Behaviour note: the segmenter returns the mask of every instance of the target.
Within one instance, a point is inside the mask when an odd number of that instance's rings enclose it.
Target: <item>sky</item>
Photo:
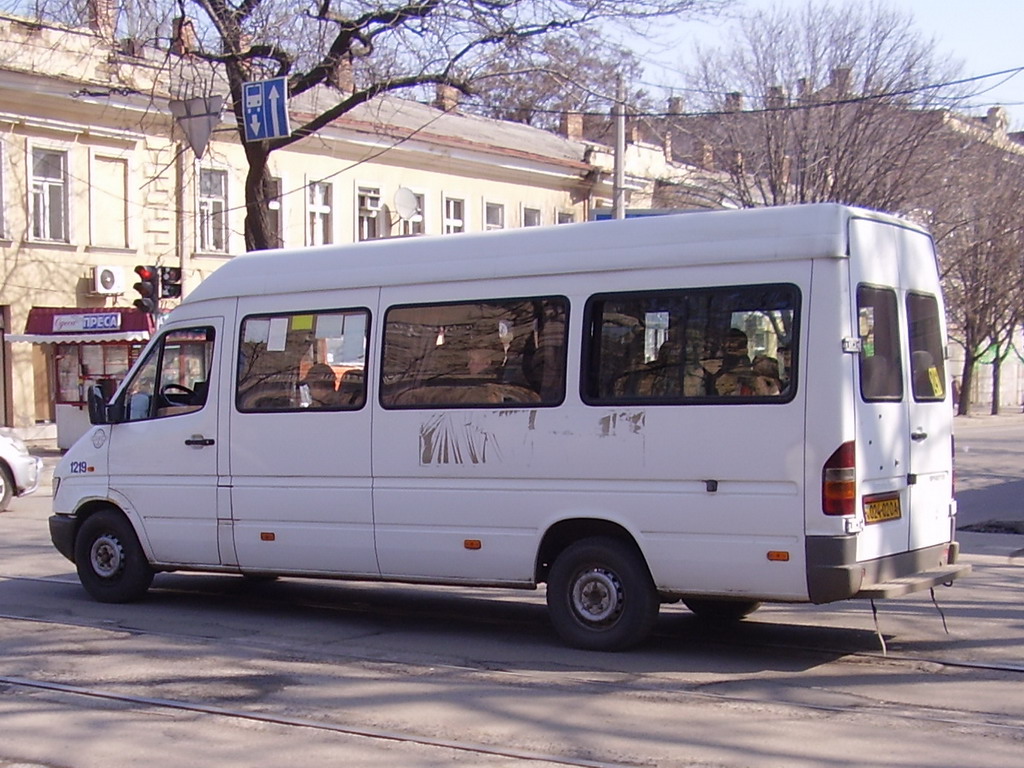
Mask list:
[[[935,40],[938,51],[962,63],[964,76],[977,76],[1024,66],[1024,0],[886,0],[889,6],[911,14],[921,35]],[[727,39],[729,24],[727,20],[718,19],[707,22],[688,21],[670,33],[658,36],[653,42],[637,42],[630,45],[646,65],[646,78],[649,83],[667,82],[673,79],[658,66],[657,61],[672,69],[678,69],[699,38],[704,46]],[[1024,130],[1024,71],[1012,77],[1004,76],[985,80],[979,86],[993,89],[970,100],[969,114],[983,115],[990,106],[998,104],[1006,108],[1010,116],[1012,130]],[[736,0],[734,10],[761,9],[777,4],[784,8],[805,6],[805,0]]]

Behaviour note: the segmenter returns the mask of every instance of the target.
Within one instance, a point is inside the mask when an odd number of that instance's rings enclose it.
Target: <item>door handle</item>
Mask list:
[[[215,440],[211,438],[205,438],[201,435],[193,435],[192,437],[184,441],[186,446],[197,447],[211,446],[215,444]]]
[[[919,428],[911,432],[910,436],[913,441],[918,442],[925,440],[928,436],[927,432],[920,428]]]

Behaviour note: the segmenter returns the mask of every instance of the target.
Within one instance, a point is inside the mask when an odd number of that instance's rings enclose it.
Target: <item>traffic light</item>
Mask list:
[[[159,285],[160,289],[159,296],[161,299],[166,298],[180,298],[182,294],[182,273],[180,268],[170,267],[159,267]]]
[[[135,307],[145,312],[156,315],[158,310],[160,292],[158,267],[146,265],[137,265],[134,269],[140,280],[132,286],[139,296],[133,303]]]

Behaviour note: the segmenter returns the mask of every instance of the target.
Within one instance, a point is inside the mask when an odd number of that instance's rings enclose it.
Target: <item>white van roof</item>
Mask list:
[[[315,292],[321,290],[573,273],[720,263],[815,258],[844,258],[847,253],[847,221],[852,217],[877,219],[907,226],[907,222],[879,213],[832,203],[754,209],[698,212],[481,233],[387,239],[348,245],[335,245],[253,252],[235,257],[203,281],[185,300],[185,304],[227,297]],[[637,258],[624,262],[622,253],[637,252]]]

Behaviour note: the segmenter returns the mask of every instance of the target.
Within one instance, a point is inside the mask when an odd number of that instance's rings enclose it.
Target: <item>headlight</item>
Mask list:
[[[52,481],[52,496],[56,497],[59,488],[60,482],[60,477],[55,475]]]

